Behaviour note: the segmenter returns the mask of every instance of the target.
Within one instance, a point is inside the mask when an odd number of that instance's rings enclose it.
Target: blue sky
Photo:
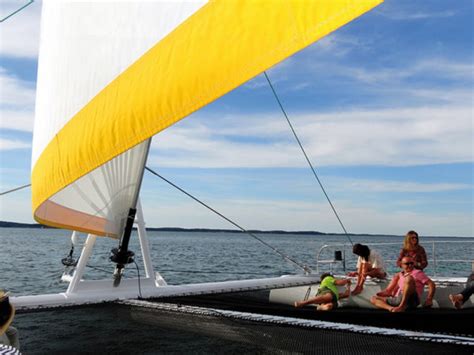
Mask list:
[[[349,232],[403,234],[412,228],[424,235],[473,236],[473,132],[472,99],[473,92],[472,1],[387,0],[384,4],[320,41],[267,71],[281,100]],[[311,230],[342,232],[314,179],[263,76],[259,76],[153,138],[148,165],[246,227],[258,229]],[[33,124],[40,11],[40,2],[35,3],[1,24],[0,65],[0,147],[1,191],[29,183],[32,128]],[[148,226],[231,228],[227,223],[147,173],[143,185],[142,200]],[[1,197],[0,220],[32,222],[29,190]],[[7,1],[0,8],[0,12],[6,13],[19,2]]]

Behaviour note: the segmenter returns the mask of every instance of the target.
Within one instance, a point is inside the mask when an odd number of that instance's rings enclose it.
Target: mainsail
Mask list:
[[[383,0],[250,0],[97,2],[44,0],[43,5],[32,165],[32,205],[35,219],[41,223],[111,237],[119,237],[129,211],[136,199],[141,181],[150,139],[154,135],[350,21],[379,4]]]

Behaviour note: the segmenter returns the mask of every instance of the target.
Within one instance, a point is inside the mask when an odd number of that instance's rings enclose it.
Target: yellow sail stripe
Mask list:
[[[216,0],[208,3],[147,52],[100,92],[61,129],[41,154],[32,172],[32,201],[34,210],[56,193],[79,178],[120,154],[230,91],[275,64],[326,35],[379,4],[382,0]]]

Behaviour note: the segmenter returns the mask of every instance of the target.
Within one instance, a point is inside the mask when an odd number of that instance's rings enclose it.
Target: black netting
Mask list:
[[[473,347],[426,342],[391,336],[360,334],[344,331],[324,330],[279,324],[257,322],[225,317],[217,313],[213,315],[197,315],[180,312],[157,310],[121,304],[103,304],[101,305],[21,313],[16,315],[15,324],[20,331],[21,351],[26,354],[104,353],[125,354],[189,353],[198,354],[233,354],[242,353],[273,354],[278,353],[287,354],[396,354],[412,353],[423,354],[472,353]]]
[[[383,310],[356,308],[339,308],[330,312],[316,312],[312,306],[301,309],[296,309],[292,306],[268,303],[269,291],[252,291],[215,295],[191,296],[183,297],[163,298],[156,301],[170,302],[178,304],[190,305],[270,315],[353,324],[398,329],[468,336],[474,337],[474,308],[467,308],[459,311],[447,309],[418,309],[414,311],[394,314]]]

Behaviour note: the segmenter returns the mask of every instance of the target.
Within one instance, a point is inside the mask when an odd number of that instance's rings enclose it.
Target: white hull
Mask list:
[[[121,282],[120,287],[113,287],[113,280],[87,281],[81,280],[74,292],[28,296],[11,297],[11,301],[17,309],[49,308],[54,307],[80,305],[139,298],[138,279],[126,279]],[[273,278],[204,283],[181,285],[166,285],[158,276],[156,280],[146,279],[140,279],[142,298],[185,296],[206,294],[249,291],[310,284],[317,282],[319,277],[314,275],[302,276],[285,276]]]
[[[178,285],[167,285],[158,275],[155,281],[148,278],[140,280],[142,298],[172,297],[235,292],[270,289],[269,303],[293,305],[295,301],[303,300],[311,286],[310,298],[314,295],[318,287],[318,276],[314,275],[286,276],[271,278]],[[91,304],[129,299],[136,299],[140,297],[138,285],[138,279],[124,279],[119,287],[113,287],[113,280],[87,281],[81,281],[74,293],[65,293],[12,297],[11,301],[17,309],[24,309],[45,308]],[[453,308],[448,296],[452,293],[459,293],[465,286],[465,278],[434,278],[437,287],[432,308]],[[387,286],[388,281],[382,281],[376,282],[368,280],[361,294],[340,301],[340,307],[374,308],[369,299]],[[474,295],[464,305],[465,309],[474,307]]]

